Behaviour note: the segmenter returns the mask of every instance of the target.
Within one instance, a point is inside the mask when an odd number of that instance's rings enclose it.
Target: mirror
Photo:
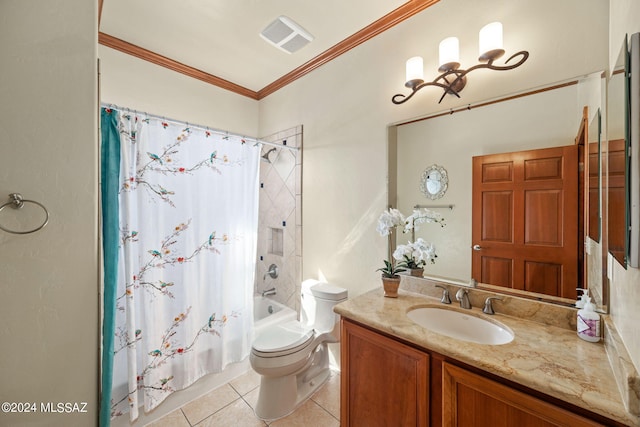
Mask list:
[[[446,170],[442,167],[434,164],[426,168],[422,175],[420,182],[420,189],[427,198],[433,200],[443,197],[448,187],[448,178]]]
[[[435,245],[438,257],[436,263],[425,267],[425,276],[457,283],[470,283],[472,276],[472,216],[477,207],[472,200],[472,158],[475,157],[574,145],[576,134],[581,122],[583,106],[589,104],[594,117],[600,109],[602,73],[594,73],[599,93],[585,95],[585,87],[593,87],[593,76],[578,79],[511,97],[503,102],[492,102],[466,108],[452,114],[441,114],[420,120],[390,126],[390,134],[395,133],[390,144],[390,159],[398,159],[388,168],[397,173],[389,178],[389,194],[396,197],[389,203],[408,216],[416,205],[433,209],[442,214],[446,223],[446,227],[432,227],[426,223],[416,231],[415,238],[421,237]],[[448,191],[435,205],[420,192],[421,175],[427,166],[436,163],[448,170]],[[580,273],[580,284],[577,277],[571,285],[574,294],[560,298],[543,293],[481,284],[492,290],[519,294],[569,305],[575,303],[575,288],[583,286],[587,276]],[[588,235],[601,239],[591,232],[600,229],[599,221],[579,232],[583,239]],[[584,264],[578,265],[578,243],[573,252],[575,271],[582,271]],[[594,210],[599,219],[598,196],[594,206],[582,206],[584,210]],[[397,244],[404,244],[413,236],[398,234]],[[579,214],[576,201],[573,209],[576,222],[564,227],[575,227]],[[594,140],[595,159],[599,159],[598,141]],[[598,118],[589,120],[589,126],[597,126]],[[597,181],[600,175],[599,168],[595,167]],[[543,226],[542,235],[552,226]],[[591,102],[584,99],[596,99]]]
[[[628,48],[626,35],[608,85],[608,122],[607,133],[608,137],[607,160],[608,175],[607,194],[607,233],[608,249],[613,258],[626,268],[627,262],[626,257],[628,246],[627,232],[628,228],[627,202],[627,169],[629,130],[628,110],[627,106],[629,101],[628,90]]]
[[[602,201],[601,194],[601,158],[602,160],[601,151],[602,118],[601,109],[598,109],[595,115],[589,124],[587,136],[588,142],[588,237],[596,243],[600,243],[601,239],[601,205]]]
[[[603,151],[603,109],[599,109],[592,119],[588,128],[588,203],[588,234],[585,240],[585,271],[589,292],[593,302],[602,312],[607,312],[607,294],[604,287],[606,273],[603,264],[606,260],[606,254],[603,248],[603,216],[604,206],[603,189],[604,163],[607,155]],[[602,82],[606,85],[606,78]],[[603,100],[607,98],[603,96]]]

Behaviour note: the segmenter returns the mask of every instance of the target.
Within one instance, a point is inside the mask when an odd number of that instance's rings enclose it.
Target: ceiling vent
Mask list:
[[[303,28],[286,16],[280,16],[267,26],[260,34],[261,37],[278,48],[288,53],[294,53],[306,45],[315,38],[307,32]]]

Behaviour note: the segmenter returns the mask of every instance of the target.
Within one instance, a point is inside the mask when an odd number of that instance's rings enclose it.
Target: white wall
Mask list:
[[[98,48],[101,73],[100,85],[101,89],[100,101],[177,120],[210,127],[249,137],[258,137],[258,101],[217,87],[201,81],[150,63],[101,45]]]
[[[610,313],[636,368],[640,371],[640,335],[637,328],[640,323],[640,270],[629,267],[625,270],[618,262],[610,260],[608,264],[612,267],[609,274],[610,278]],[[610,5],[610,34],[611,40],[610,63],[613,67],[617,58],[625,34],[631,34],[640,31],[640,2],[633,0],[611,0]]]
[[[607,28],[608,4],[599,0],[554,2],[550,0],[535,2],[522,0],[471,2],[460,0],[448,0],[441,2],[365,43],[260,101],[260,135],[303,123],[305,134],[303,185],[303,278],[316,277],[321,271],[329,281],[347,288],[351,297],[380,286],[379,273],[375,272],[386,255],[386,240],[375,232],[377,218],[386,207],[387,193],[387,125],[403,120],[559,81],[605,68],[607,63]],[[424,55],[426,79],[436,75],[437,47],[441,39],[470,27],[479,27],[494,20],[501,20],[504,24],[506,50],[510,52],[525,49],[530,51],[530,59],[520,69],[504,72],[476,71],[469,75],[469,81],[459,101],[450,96],[438,106],[439,90],[426,88],[405,104],[398,106],[391,103],[392,94],[408,91],[403,87],[405,59],[415,55]],[[461,61],[463,65],[477,63],[477,38],[461,40]],[[454,18],[462,7],[470,11],[471,20],[442,19],[443,13]],[[582,25],[567,25],[568,17]]]
[[[4,203],[11,192],[20,192],[26,198],[42,202],[50,212],[50,222],[43,230],[27,235],[14,235],[0,232],[0,402],[31,402],[36,404],[37,413],[13,414],[0,413],[0,426],[49,426],[94,425],[97,419],[99,342],[98,285],[97,70],[97,2],[82,0],[1,0],[0,5],[0,170],[0,203]],[[49,402],[87,403],[86,414],[51,414],[41,412],[40,404]]]

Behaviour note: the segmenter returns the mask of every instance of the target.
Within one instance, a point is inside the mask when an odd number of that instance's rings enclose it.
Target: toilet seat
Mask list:
[[[259,335],[255,339],[252,346],[252,353],[257,356],[264,357],[279,357],[288,355],[305,349],[312,341],[314,337],[314,329],[306,327],[297,321],[292,321],[282,324],[268,327]]]

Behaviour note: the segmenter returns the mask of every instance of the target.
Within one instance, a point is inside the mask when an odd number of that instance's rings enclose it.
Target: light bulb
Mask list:
[[[504,54],[503,43],[503,28],[501,22],[494,22],[489,24],[488,24],[481,29],[479,33],[479,60],[484,62],[485,61],[494,60],[500,57]]]
[[[417,56],[411,58],[406,61],[406,81],[405,86],[413,88],[419,84],[424,82],[423,61],[422,57]]]
[[[458,38],[454,37],[448,37],[441,41],[439,45],[439,71],[448,71],[457,69],[459,66],[459,43]]]
[[[423,58],[418,56],[410,58],[406,62],[406,81],[417,80],[415,79],[423,80],[424,75],[423,70]]]

